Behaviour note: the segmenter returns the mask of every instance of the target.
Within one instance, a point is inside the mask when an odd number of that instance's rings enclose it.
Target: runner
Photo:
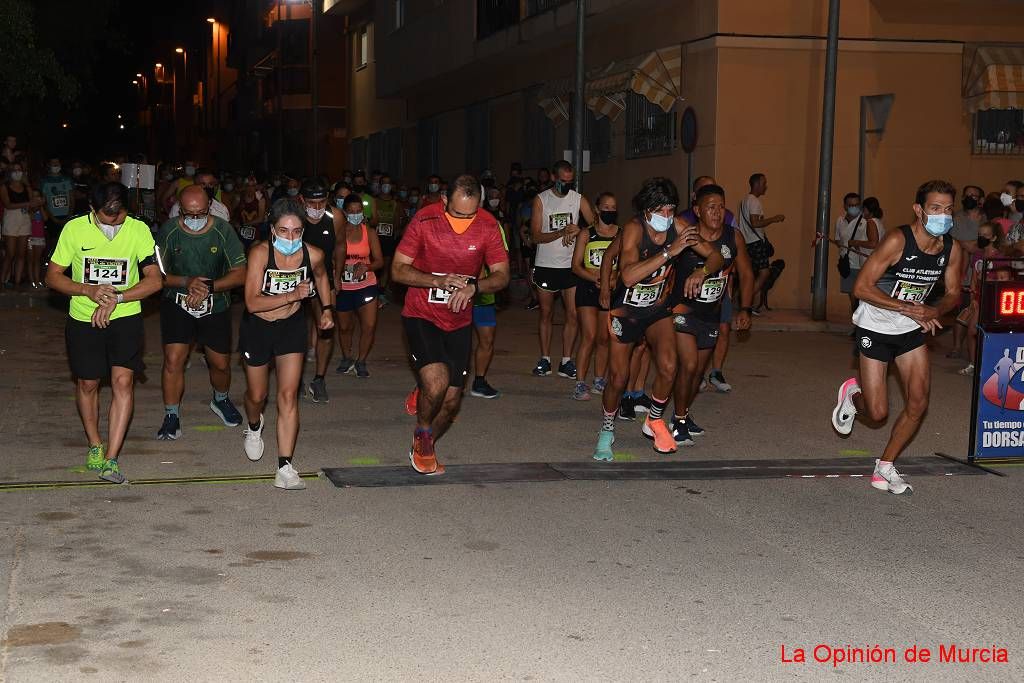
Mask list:
[[[390,267],[401,233],[401,208],[399,202],[392,197],[393,186],[390,176],[381,175],[380,194],[375,198],[376,208],[371,224],[377,233],[384,260],[384,265],[380,279],[380,300],[386,304],[390,299]]]
[[[738,272],[741,285],[741,311],[736,317],[736,330],[746,330],[750,328],[754,280],[744,241],[736,238],[737,232],[734,227],[725,223],[725,192],[718,184],[702,185],[696,192],[695,212],[701,245],[709,245],[724,261],[723,267],[714,272],[707,269],[706,258],[693,249],[685,251],[677,261],[677,271],[682,275],[692,272],[710,272],[696,296],[677,291],[676,298],[679,302],[674,308],[673,325],[677,333],[678,371],[674,388],[675,415],[672,424],[672,435],[677,445],[690,446],[694,443],[692,437],[704,435],[704,430],[693,419],[689,411],[696,396],[720,334],[723,302],[728,299],[729,280],[734,266]]]
[[[696,249],[708,258],[707,267],[688,274],[683,293],[692,296],[699,291],[707,273],[720,270],[724,262],[721,255],[706,244],[699,244],[698,230],[674,217],[679,198],[675,184],[668,178],[656,177],[646,180],[633,202],[637,215],[623,226],[621,237],[621,249],[618,257],[619,283],[612,298],[609,317],[609,327],[613,337],[610,347],[610,376],[602,398],[603,422],[593,459],[613,460],[614,426],[620,400],[629,378],[630,358],[634,345],[644,337],[650,346],[656,370],[650,411],[642,429],[644,436],[653,440],[655,451],[665,454],[676,452],[676,445],[668,428],[662,418],[676,374],[677,362],[676,346],[668,300],[673,290],[677,257],[687,248]]]
[[[445,468],[437,461],[434,445],[446,432],[459,409],[470,353],[473,297],[480,293],[493,293],[507,286],[509,278],[508,257],[496,222],[487,211],[480,212],[480,183],[471,175],[461,175],[453,182],[441,205],[431,205],[417,212],[399,244],[392,268],[394,281],[409,287],[403,310],[403,324],[409,344],[411,360],[418,377],[417,424],[409,457],[415,472],[431,475],[442,474]],[[486,265],[492,274],[479,280],[474,276]]]
[[[378,313],[378,288],[376,272],[383,267],[384,261],[376,231],[369,229],[366,224],[361,197],[353,194],[345,198],[343,210],[339,211],[345,219],[343,232],[345,239],[339,241],[335,251],[334,261],[336,272],[335,279],[340,285],[336,298],[336,318],[342,358],[335,371],[340,374],[355,374],[359,378],[369,378],[366,362],[374,342]],[[358,354],[354,359],[351,354],[354,329],[357,316],[360,324],[360,336]]]
[[[85,467],[100,472],[100,478],[113,483],[124,483],[126,479],[118,462],[131,417],[134,401],[134,373],[141,369],[144,336],[141,301],[161,289],[161,275],[154,256],[154,242],[148,226],[142,221],[127,215],[124,207],[128,192],[120,183],[106,183],[95,186],[90,195],[91,213],[67,221],[47,269],[46,282],[48,287],[71,298],[66,330],[68,356],[72,372],[76,379],[76,404],[90,445]],[[99,389],[101,380],[109,376],[112,390],[112,398],[109,411],[108,446],[104,446],[99,430]],[[64,272],[69,266],[73,275],[69,278]]]
[[[271,241],[258,243],[250,250],[245,283],[245,312],[242,319],[239,348],[244,357],[247,383],[245,406],[248,427],[245,431],[244,451],[250,461],[259,461],[264,452],[262,432],[265,425],[262,411],[267,399],[269,383],[269,363],[274,360],[277,375],[277,418],[278,468],[273,486],[289,490],[305,489],[305,485],[291,463],[299,426],[297,395],[300,383],[307,335],[302,301],[318,295],[321,303],[320,330],[333,328],[330,282],[324,266],[324,256],[320,249],[303,243],[305,207],[296,199],[286,198],[274,203],[271,210]]]
[[[208,196],[200,186],[188,186],[180,195],[182,214],[165,222],[156,240],[158,263],[163,274],[164,289],[160,309],[160,319],[164,358],[162,374],[162,387],[165,415],[157,434],[158,440],[176,440],[181,436],[180,405],[184,390],[185,366],[193,344],[203,348],[214,395],[209,407],[229,427],[242,424],[242,417],[229,398],[231,338],[230,291],[244,284],[246,259],[243,247],[231,225],[211,214]]]
[[[555,300],[560,294],[565,312],[565,321],[562,337],[562,356],[558,369],[559,376],[574,379],[578,376],[571,356],[576,341],[577,317],[575,306],[575,291],[577,279],[572,270],[572,259],[575,239],[581,229],[578,223],[581,216],[586,225],[593,225],[597,219],[589,202],[573,189],[575,173],[572,164],[559,160],[552,169],[556,180],[555,186],[542,192],[533,200],[530,233],[537,250],[531,279],[536,287],[541,313],[538,326],[541,356],[533,370],[535,376],[551,375],[550,347]]]
[[[578,363],[577,382],[572,397],[576,400],[590,400],[591,389],[586,383],[592,355],[596,347],[595,372],[593,393],[601,395],[606,385],[605,373],[608,360],[608,309],[610,297],[601,302],[601,277],[603,257],[608,247],[619,232],[616,196],[609,192],[602,192],[597,199],[598,221],[584,236],[576,240],[572,264],[574,274],[581,280],[576,289],[575,302],[581,334],[577,357]]]
[[[303,240],[308,245],[316,246],[324,255],[324,266],[332,288],[328,290],[333,305],[335,277],[333,260],[337,241],[343,222],[338,212],[327,212],[328,190],[327,185],[316,179],[308,179],[301,185],[300,196],[305,209]],[[313,380],[306,387],[307,394],[314,403],[328,403],[329,399],[326,387],[325,377],[334,346],[334,334],[332,330],[317,329],[317,322],[323,318],[319,298],[312,298],[309,334],[315,340],[315,372]]]
[[[857,413],[865,414],[873,421],[883,423],[888,415],[887,369],[894,362],[904,390],[905,405],[894,425],[881,458],[877,460],[871,481],[872,487],[898,494],[913,490],[893,464],[915,435],[928,408],[931,373],[925,334],[941,329],[939,319],[955,307],[959,298],[962,251],[950,235],[956,190],[949,182],[934,180],[919,186],[915,199],[913,224],[889,232],[865,263],[854,287],[854,295],[861,301],[853,315],[856,332],[855,339],[860,359],[860,383],[856,376],[846,380],[839,388],[837,405],[832,414],[832,424],[839,434],[850,435]]]
[[[494,347],[496,336],[497,316],[496,295],[492,293],[478,293],[474,300],[473,311],[473,330],[476,343],[474,353],[474,378],[471,388],[471,395],[479,398],[492,399],[500,397],[500,393],[487,382],[486,376],[494,355]],[[498,210],[489,199],[488,209],[498,222],[504,247],[508,251],[507,235],[498,218]],[[490,272],[485,264],[480,275],[480,279],[488,278]]]

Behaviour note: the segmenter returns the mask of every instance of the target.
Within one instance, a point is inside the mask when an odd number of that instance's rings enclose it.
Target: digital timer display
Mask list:
[[[1024,318],[1024,285],[1014,283],[997,288],[996,293],[996,309],[1000,319],[1016,317]]]

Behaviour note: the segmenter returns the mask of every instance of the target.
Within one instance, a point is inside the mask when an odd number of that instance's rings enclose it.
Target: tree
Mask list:
[[[73,104],[81,90],[81,84],[62,67],[52,49],[40,44],[35,23],[35,6],[27,0],[0,0],[0,104],[9,109],[14,104],[23,104],[28,100],[38,103],[52,96],[66,106]]]

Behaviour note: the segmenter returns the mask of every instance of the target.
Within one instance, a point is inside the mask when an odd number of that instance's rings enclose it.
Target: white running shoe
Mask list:
[[[306,486],[297,472],[290,462],[278,469],[275,479],[274,486],[281,489],[288,490],[304,490]]]
[[[872,475],[871,482],[872,487],[881,490],[887,490],[892,493],[898,495],[908,491],[912,493],[913,489],[896,469],[892,463],[887,463],[888,466],[883,467],[880,459],[876,459],[876,464]]]
[[[262,431],[265,425],[263,416],[261,413],[258,430],[252,430],[247,426],[244,432],[244,448],[246,456],[249,460],[254,462],[259,461],[262,457],[264,452],[265,446],[262,436]]]
[[[852,399],[855,394],[860,393],[861,389],[856,378],[849,378],[839,388],[837,400],[837,405],[832,414],[832,423],[835,430],[842,435],[847,435],[851,433],[857,411]]]

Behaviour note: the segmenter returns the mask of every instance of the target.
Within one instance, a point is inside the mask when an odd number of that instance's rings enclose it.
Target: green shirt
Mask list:
[[[72,268],[72,281],[96,285],[109,284],[119,291],[131,290],[140,280],[140,264],[154,256],[154,242],[148,226],[138,219],[128,216],[112,241],[93,222],[92,212],[69,221],[63,228],[51,260],[59,266]],[[89,323],[97,306],[89,297],[77,295],[71,297],[69,313],[73,319]],[[110,317],[111,320],[141,313],[141,302],[133,301],[116,305]]]
[[[479,294],[475,297],[474,306],[487,306],[494,305],[496,300],[496,294],[492,292],[490,293],[483,293]],[[499,224],[499,229],[506,251],[508,250],[508,244],[505,232],[504,227]],[[489,268],[485,264],[482,269],[480,277],[483,278],[489,276],[490,272]]]
[[[246,264],[245,251],[231,224],[211,215],[212,224],[206,232],[199,234],[192,233],[186,228],[181,227],[177,218],[170,219],[162,227],[156,240],[164,274],[191,277],[199,276],[215,280],[224,276],[232,269]],[[230,292],[213,293],[213,314],[222,312],[230,308]],[[179,293],[187,294],[186,287],[164,287],[164,297],[173,301]]]

